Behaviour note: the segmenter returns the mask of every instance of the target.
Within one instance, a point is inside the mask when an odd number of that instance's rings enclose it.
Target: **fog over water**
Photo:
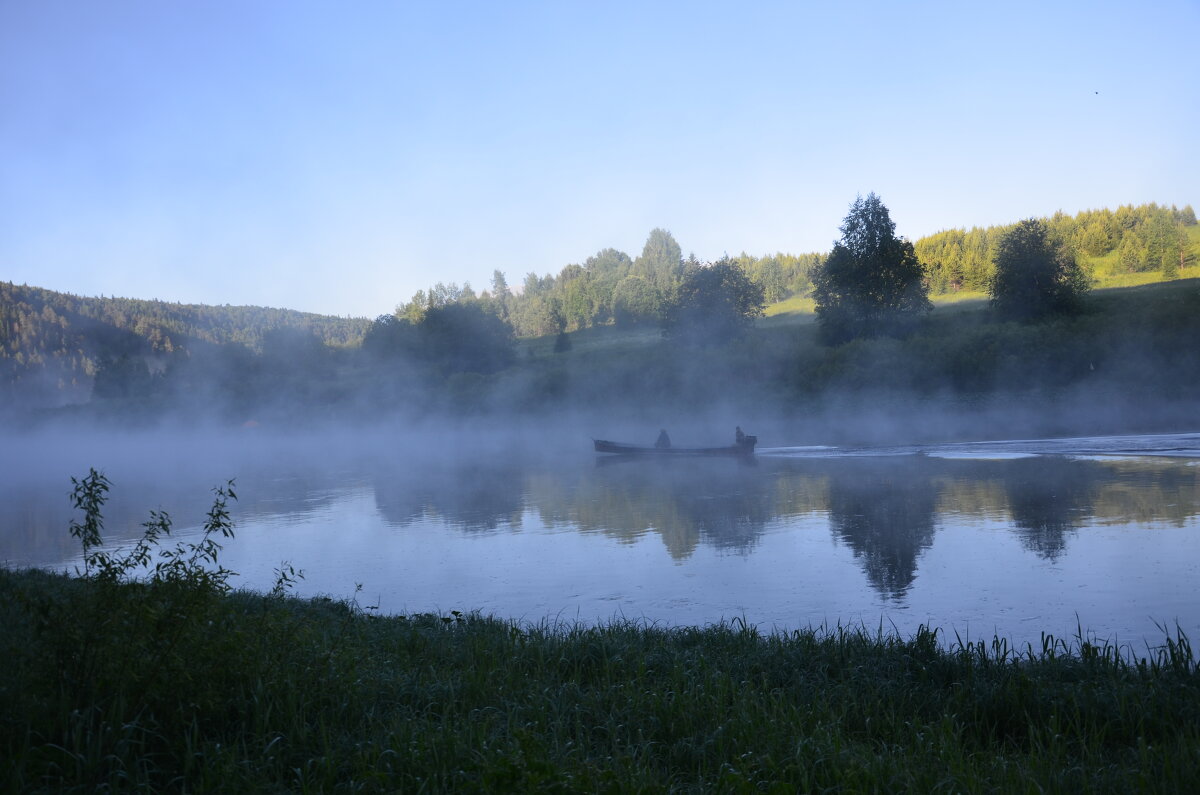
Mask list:
[[[742,618],[765,629],[849,623],[910,633],[922,622],[977,639],[995,634],[1036,644],[1042,632],[1070,635],[1078,628],[1138,646],[1161,637],[1155,622],[1200,636],[1200,610],[1193,587],[1200,570],[1200,433],[893,444],[815,444],[780,423],[746,426],[761,437],[759,453],[750,460],[617,460],[592,453],[590,436],[650,444],[658,428],[648,422],[601,428],[590,422],[515,426],[481,420],[452,426],[377,425],[333,432],[275,432],[260,427],[221,431],[9,434],[0,502],[0,559],[8,565],[70,569],[79,563],[78,543],[68,536],[70,479],[97,467],[114,483],[105,514],[105,538],[118,547],[138,537],[151,508],[170,513],[178,539],[195,539],[216,485],[236,477],[235,538],[225,543],[221,563],[238,573],[234,586],[267,590],[285,560],[305,572],[294,593],[351,598],[385,612],[472,610],[525,621],[600,621],[620,617],[677,626]],[[726,444],[711,421],[671,426],[676,446]]]

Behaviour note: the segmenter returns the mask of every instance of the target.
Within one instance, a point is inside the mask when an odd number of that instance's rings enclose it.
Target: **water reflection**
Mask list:
[[[523,466],[510,460],[486,459],[482,461],[457,462],[442,460],[427,461],[414,466],[411,462],[377,462],[371,472],[376,507],[386,522],[393,527],[403,527],[423,519],[439,519],[454,527],[470,531],[493,530],[503,524],[519,526],[523,509],[525,470]]]
[[[831,531],[836,539],[849,545],[862,564],[869,583],[881,595],[894,599],[901,598],[915,579],[918,557],[933,544],[938,490],[934,482],[935,468],[925,456],[912,456],[901,462],[896,459],[873,459],[845,462],[830,468],[826,509],[829,514]]]
[[[1091,515],[1094,496],[1103,481],[1112,481],[1112,470],[1092,462],[1070,460],[1053,457],[1039,457],[1006,462],[1000,466],[1000,476],[1004,484],[1015,531],[1026,548],[1044,558],[1055,561],[1065,551],[1068,537]]]
[[[747,555],[754,548],[765,524],[779,514],[771,481],[754,467],[735,460],[629,460],[587,471],[574,493],[573,506],[564,506],[558,511],[584,530],[631,540],[651,531],[659,534],[673,560],[687,559],[702,543],[724,550]]]
[[[988,608],[1035,613],[1042,594],[1059,593],[1057,607],[1073,615],[1077,591],[1107,571],[1109,581],[1163,592],[1166,607],[1129,607],[1169,620],[1191,607],[1197,555],[1189,555],[1200,506],[1200,467],[1192,459],[1032,457],[985,459],[916,454],[893,455],[760,456],[753,467],[728,459],[633,460],[599,464],[591,454],[552,460],[535,456],[404,455],[378,451],[334,456],[263,454],[250,461],[222,460],[200,467],[161,461],[109,468],[115,487],[106,510],[106,537],[119,541],[137,536],[150,508],[167,509],[181,530],[198,525],[211,500],[210,487],[236,475],[240,499],[233,511],[244,552],[235,569],[247,573],[259,560],[268,573],[280,559],[295,559],[311,572],[334,567],[330,557],[355,549],[333,579],[357,583],[379,567],[390,581],[406,582],[404,565],[423,565],[426,589],[460,571],[451,595],[456,607],[475,608],[472,588],[520,578],[539,594],[529,609],[560,610],[564,600],[620,599],[634,615],[653,605],[704,605],[701,618],[732,604],[756,614],[838,619],[847,610],[877,607],[936,611],[974,599]],[[79,554],[68,534],[70,477],[14,471],[0,483],[0,559],[13,564],[61,565]],[[1127,563],[1167,537],[1180,546],[1150,562]],[[506,591],[493,604],[511,605],[517,597]],[[505,563],[484,577],[492,557]],[[1104,598],[1127,599],[1126,590]]]

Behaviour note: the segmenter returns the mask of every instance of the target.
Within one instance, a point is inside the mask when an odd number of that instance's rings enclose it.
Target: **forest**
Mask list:
[[[740,255],[705,264],[687,255],[668,231],[655,228],[637,258],[608,248],[551,276],[529,273],[516,289],[496,270],[488,290],[476,293],[470,285],[437,283],[373,321],[257,307],[203,306],[121,298],[88,298],[0,282],[0,404],[13,419],[34,412],[94,410],[125,415],[158,416],[171,411],[204,412],[234,422],[317,412],[541,411],[557,405],[601,409],[617,394],[628,404],[689,406],[715,400],[792,410],[833,394],[951,395],[956,399],[1007,390],[1061,390],[1080,383],[1111,390],[1120,384],[1175,396],[1197,368],[1187,336],[1195,331],[1196,291],[1185,278],[1175,290],[1144,287],[1122,299],[1095,292],[1085,306],[1039,318],[1015,318],[981,305],[995,283],[997,254],[1021,225],[943,231],[908,244],[920,288],[941,309],[879,340],[817,336],[810,312],[788,314],[781,309],[821,296],[814,286],[831,253]],[[1196,276],[1200,233],[1193,210],[1149,204],[1038,219],[1038,230],[1076,263],[1076,279],[1086,287],[1137,285]]]

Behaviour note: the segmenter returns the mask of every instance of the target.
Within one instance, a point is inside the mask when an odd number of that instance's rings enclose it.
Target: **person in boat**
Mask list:
[[[742,429],[738,425],[735,430],[735,436],[736,444],[740,446],[744,444],[746,436]]]
[[[671,447],[671,441],[665,429],[662,429],[655,443],[655,448],[662,449],[666,449]]]

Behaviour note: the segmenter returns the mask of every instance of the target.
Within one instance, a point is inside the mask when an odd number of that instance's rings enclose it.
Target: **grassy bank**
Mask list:
[[[258,791],[811,791],[834,788],[856,791],[1188,791],[1200,775],[1200,673],[1186,638],[1174,639],[1139,662],[1127,662],[1111,648],[1048,639],[1043,647],[1015,653],[1001,644],[955,646],[925,631],[909,639],[836,629],[767,636],[740,625],[673,629],[632,624],[528,627],[472,615],[377,617],[353,604],[223,592],[181,583],[127,584],[29,571],[0,573],[0,654],[9,664],[0,685],[0,787],[9,792],[115,789]]]

